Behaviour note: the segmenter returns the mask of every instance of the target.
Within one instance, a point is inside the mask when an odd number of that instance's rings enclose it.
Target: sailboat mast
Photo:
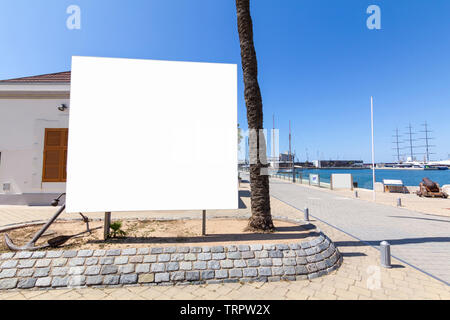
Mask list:
[[[425,134],[426,138],[425,136],[426,144],[426,161],[428,162],[430,161],[429,154],[429,142],[428,133],[427,122],[425,122]]]
[[[407,133],[409,137],[408,141],[409,143],[410,155],[411,161],[415,161],[414,156],[414,151],[413,140],[414,142],[412,129],[411,122],[408,127],[407,126],[408,131]]]
[[[396,133],[395,138],[396,136],[396,140],[395,144],[396,143],[397,159],[397,160],[399,164],[401,160],[400,159],[400,150],[399,139],[399,135],[398,128],[396,128]]]
[[[291,144],[291,122],[289,119],[289,161],[292,162]]]
[[[273,122],[272,139],[272,158],[274,162],[275,160],[276,155],[275,152],[275,118],[273,113]]]

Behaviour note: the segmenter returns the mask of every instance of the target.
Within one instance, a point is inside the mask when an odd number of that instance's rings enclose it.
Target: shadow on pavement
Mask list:
[[[312,230],[316,229],[316,227],[315,225],[308,223],[310,224],[304,224],[300,226],[279,227],[276,227],[276,230],[279,231],[300,231]]]
[[[392,265],[390,266],[394,269],[401,269],[406,267],[402,265],[401,265]]]
[[[247,198],[251,197],[251,192],[248,190],[239,190],[239,197],[249,197]]]
[[[239,198],[238,208],[241,209],[246,209],[247,207],[243,201],[242,202],[241,198]]]
[[[344,257],[355,257],[368,256],[365,253],[357,252],[341,252],[341,255]]]
[[[390,216],[388,217],[401,218],[406,219],[410,219],[425,220],[430,221],[445,222],[450,223],[450,220],[435,219],[427,218],[422,218],[406,216]]]
[[[381,241],[386,241],[392,245],[413,244],[418,243],[441,242],[450,242],[450,237],[424,237],[423,238],[419,238],[397,239],[385,239],[377,241],[356,241],[358,240],[352,241],[338,241],[334,242],[336,246],[346,247],[359,246],[365,246],[369,245],[374,246],[379,246]]]

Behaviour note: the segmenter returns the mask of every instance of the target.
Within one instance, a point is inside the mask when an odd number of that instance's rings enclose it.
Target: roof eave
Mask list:
[[[46,83],[0,83],[0,99],[20,99],[55,98],[66,98],[70,97],[70,82]]]

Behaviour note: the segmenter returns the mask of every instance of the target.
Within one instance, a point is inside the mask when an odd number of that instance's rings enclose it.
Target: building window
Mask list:
[[[68,128],[63,128],[51,129],[47,128],[45,131],[44,152],[43,157],[43,169],[42,182],[66,182],[66,171],[67,155],[68,133]]]

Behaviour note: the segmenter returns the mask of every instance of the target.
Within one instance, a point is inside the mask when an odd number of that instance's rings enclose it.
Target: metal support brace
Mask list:
[[[36,246],[36,244],[37,240],[41,237],[50,226],[58,217],[65,209],[65,204],[58,209],[58,210],[40,230],[34,236],[28,243],[22,246],[15,246],[9,236],[5,233],[4,236],[6,245],[12,250],[15,251],[22,251],[27,250],[31,251],[36,250],[43,248],[48,247],[48,244],[47,244],[40,246]]]

